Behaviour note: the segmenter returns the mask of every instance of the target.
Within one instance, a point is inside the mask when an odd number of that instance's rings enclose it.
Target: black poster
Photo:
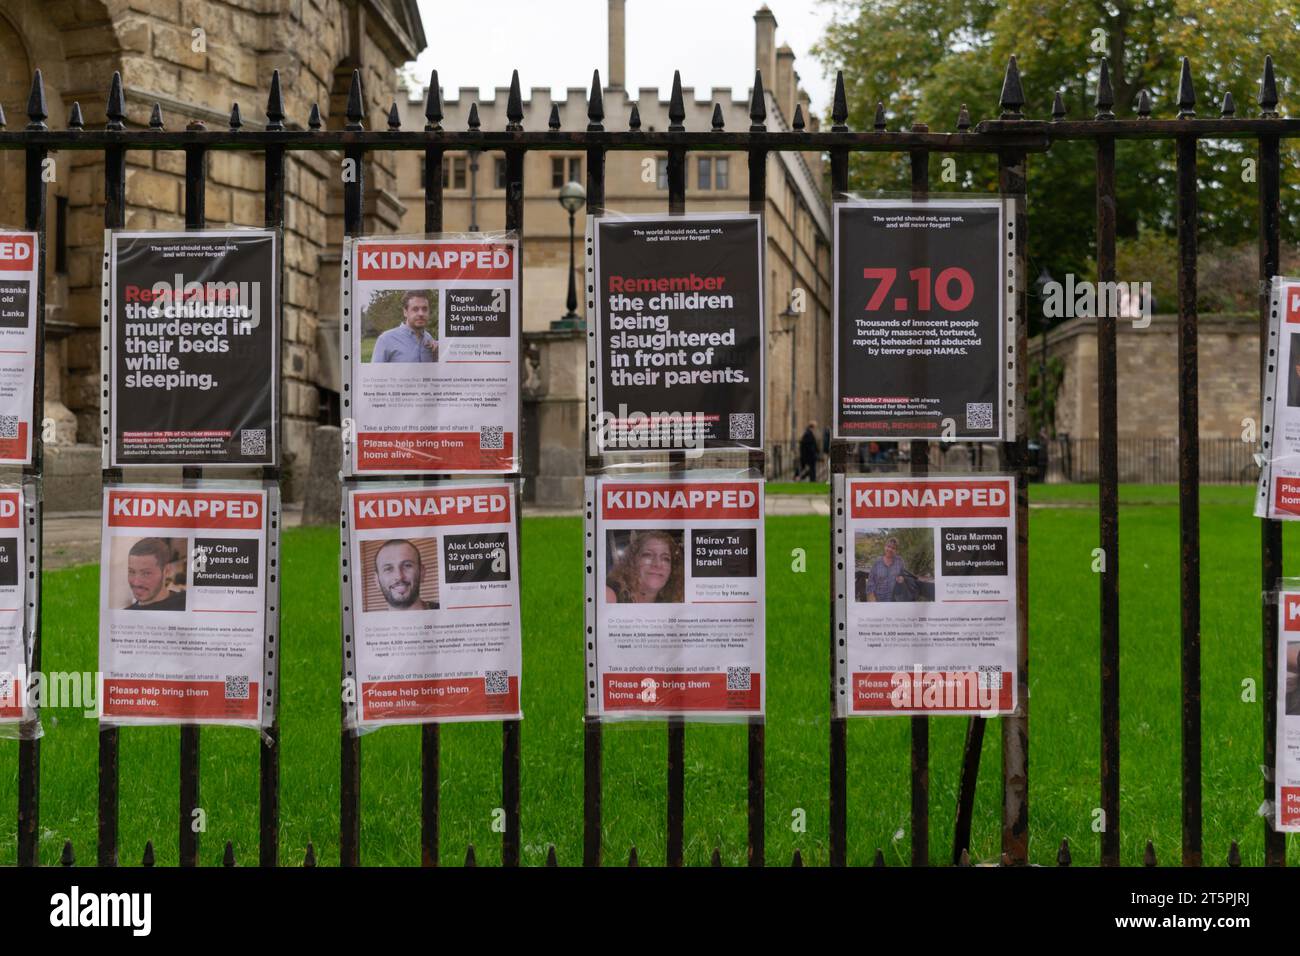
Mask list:
[[[111,237],[111,465],[182,464],[190,465],[269,464],[276,462],[278,307],[276,232],[266,230],[175,233],[114,233]]]
[[[762,229],[757,215],[711,215],[595,219],[594,251],[597,378],[592,423],[595,450],[763,448],[763,366]]]
[[[1006,370],[1007,287],[1011,282],[1001,200],[880,201],[835,205],[835,296],[836,300],[835,435],[848,439],[1000,439],[1003,434]]]

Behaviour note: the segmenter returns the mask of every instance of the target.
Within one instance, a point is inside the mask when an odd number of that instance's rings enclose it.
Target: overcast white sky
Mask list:
[[[438,69],[440,84],[448,92],[462,86],[479,87],[486,99],[495,87],[509,85],[512,69],[518,69],[523,88],[551,86],[557,93],[567,87],[589,87],[593,69],[598,69],[607,84],[607,0],[472,0],[453,4],[444,0],[419,0],[429,45],[416,63],[421,85],[427,84],[430,70]],[[754,14],[763,0],[626,0],[627,88],[654,87],[670,90],[674,68],[681,71],[683,85],[705,90],[715,86],[745,91],[751,85],[754,71]],[[820,0],[766,0],[777,20],[777,44],[788,43],[796,54],[796,69],[817,113],[824,113],[833,93],[833,77],[827,80],[809,48],[821,35],[832,10]]]

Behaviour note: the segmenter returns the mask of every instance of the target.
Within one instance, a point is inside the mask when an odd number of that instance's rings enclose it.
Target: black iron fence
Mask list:
[[[606,118],[598,75],[593,79],[585,130],[563,130],[554,111],[546,131],[526,131],[518,75],[511,82],[504,130],[482,130],[474,110],[464,131],[445,129],[436,72],[430,86],[423,130],[403,130],[395,104],[377,129],[369,129],[359,75],[354,75],[341,130],[325,131],[316,108],[302,125],[284,114],[278,74],[272,79],[264,130],[244,130],[237,106],[226,128],[167,129],[159,108],[146,128],[128,129],[120,77],[113,77],[104,129],[87,129],[75,104],[64,129],[51,129],[39,71],[34,81],[24,129],[0,131],[0,149],[25,151],[27,227],[46,239],[46,203],[42,164],[50,151],[93,150],[105,156],[104,225],[121,229],[127,209],[126,157],[129,150],[184,152],[187,224],[202,225],[206,158],[212,150],[258,151],[265,157],[265,225],[283,228],[285,214],[284,154],[294,150],[340,150],[357,175],[344,178],[344,225],[349,236],[362,233],[368,155],[385,150],[415,150],[424,154],[424,228],[442,230],[442,157],[449,150],[503,150],[507,228],[524,230],[524,156],[529,150],[585,150],[589,211],[599,215],[605,208],[605,159],[610,150],[667,154],[668,211],[685,211],[687,155],[692,151],[739,150],[748,155],[750,211],[763,212],[767,201],[766,163],[772,151],[821,151],[829,155],[833,194],[849,192],[849,156],[858,150],[908,154],[915,196],[927,194],[933,154],[983,153],[996,157],[1000,192],[1019,201],[1014,250],[1018,275],[1024,276],[1027,236],[1024,204],[1031,156],[1083,140],[1096,156],[1096,250],[1099,281],[1115,280],[1116,140],[1133,138],[1169,141],[1175,149],[1179,259],[1179,412],[1176,476],[1179,485],[1182,678],[1182,863],[1202,863],[1199,484],[1216,466],[1197,435],[1197,141],[1230,138],[1253,141],[1258,158],[1259,278],[1277,273],[1280,239],[1280,139],[1300,135],[1300,120],[1280,118],[1272,62],[1266,59],[1255,116],[1238,115],[1229,97],[1213,117],[1198,116],[1190,66],[1184,59],[1173,119],[1155,119],[1150,97],[1142,93],[1135,117],[1116,117],[1107,64],[1101,63],[1094,116],[1070,119],[1059,95],[1047,120],[1029,119],[1014,57],[1005,72],[997,118],[972,124],[964,107],[952,132],[933,132],[925,125],[890,131],[879,109],[872,130],[850,130],[843,78],[837,80],[830,130],[813,132],[797,108],[788,128],[770,129],[761,75],[756,77],[747,130],[727,130],[717,109],[710,129],[687,130],[680,81],[675,75],[667,130],[643,129],[634,107],[629,117]],[[1100,804],[1107,822],[1101,834],[1101,862],[1119,863],[1119,519],[1117,489],[1125,468],[1117,431],[1115,318],[1098,319],[1099,438],[1092,453],[1077,445],[1067,449],[1068,475],[1094,475],[1099,485],[1100,543],[1108,557],[1100,577]],[[1028,483],[1036,463],[1025,434],[1025,376],[1017,376],[1017,433],[996,448],[1000,467],[1017,475],[1018,712],[1002,719],[1002,861],[1013,866],[1028,862]],[[912,863],[928,863],[930,806],[928,717],[911,718]],[[360,739],[341,731],[340,842],[343,865],[359,863]],[[601,722],[587,717],[584,734],[584,863],[601,863]],[[848,770],[844,718],[830,721],[830,862],[846,863]],[[117,730],[100,734],[99,863],[114,866],[118,859]],[[686,729],[680,720],[668,722],[667,827],[668,864],[682,863]],[[23,740],[19,760],[19,862],[37,863],[40,741]],[[276,728],[261,744],[261,864],[276,865],[279,824],[279,741]],[[503,726],[503,863],[519,863],[519,725],[507,721]],[[438,727],[422,730],[422,861],[436,865],[439,791]],[[757,719],[748,725],[750,865],[764,865],[764,725]],[[187,824],[198,803],[198,727],[182,730],[179,832],[182,864],[197,863],[197,836]],[[953,861],[964,859],[985,720],[970,720],[958,799]],[[1262,609],[1263,765],[1274,766],[1277,620]],[[1281,573],[1280,525],[1264,521],[1260,580],[1270,588]],[[1027,299],[1024,287],[1016,293],[1017,336],[1012,348],[1020,369],[1026,364]],[[856,445],[836,440],[830,448],[831,472],[850,473],[859,468]],[[911,471],[922,474],[930,465],[925,443],[914,443],[897,453]],[[1265,822],[1266,860],[1282,865],[1285,841]],[[35,412],[41,415],[43,368],[36,369]],[[773,471],[785,475],[796,456],[791,448]],[[1260,327],[1267,323],[1267,299],[1260,294]],[[40,666],[40,626],[35,634],[35,666]],[[40,477],[40,443],[30,475]],[[763,453],[748,462],[767,471]],[[829,649],[834,670],[833,621]]]
[[[1115,448],[1119,481],[1125,484],[1173,484],[1179,481],[1179,447],[1177,438],[1122,438],[1117,440]],[[1259,467],[1255,460],[1256,446],[1232,438],[1209,438],[1200,441],[1198,464],[1201,483],[1250,484],[1258,481]],[[1045,444],[1046,482],[1097,483],[1101,476],[1101,439],[1064,437],[1047,440]]]

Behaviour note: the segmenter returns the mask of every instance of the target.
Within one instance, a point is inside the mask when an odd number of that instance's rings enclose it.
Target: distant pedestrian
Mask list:
[[[804,477],[811,482],[816,481],[819,449],[815,428],[816,422],[810,422],[802,436],[799,444],[800,454],[800,474],[796,477]]]

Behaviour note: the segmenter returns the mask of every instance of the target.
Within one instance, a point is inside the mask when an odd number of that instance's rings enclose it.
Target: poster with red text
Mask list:
[[[1015,479],[1007,476],[911,477],[890,475],[875,477],[835,477],[833,491],[836,500],[835,539],[845,558],[836,593],[836,616],[845,642],[837,651],[837,715],[999,714],[1016,709],[1016,547],[1014,517]]]
[[[1300,832],[1300,590],[1279,591],[1278,670],[1275,786],[1275,831]]]
[[[421,486],[386,483],[347,487],[345,545],[351,567],[343,586],[345,627],[351,624],[357,726],[364,728],[391,724],[520,719],[521,638],[514,484],[502,481],[451,481]]]
[[[20,488],[0,488],[0,722],[20,721],[32,717],[25,692],[29,670],[25,607],[25,588],[26,540],[22,520],[24,509],[24,494]]]
[[[686,715],[709,717],[763,715],[765,700],[765,636],[763,482],[755,477],[653,479],[587,478],[588,674],[588,712],[605,718]]]
[[[236,489],[228,484],[186,488],[158,486],[107,486],[104,491],[100,596],[100,721],[123,724],[197,723],[259,725],[263,717],[262,679],[267,620],[267,492],[255,484]]]
[[[342,336],[344,379],[344,474],[349,475],[484,473],[509,473],[519,470],[519,244],[513,233],[479,234],[416,238],[353,238],[345,246]]]
[[[1269,361],[1266,366],[1262,404],[1262,431],[1260,443],[1263,460],[1257,492],[1255,514],[1259,517],[1294,520],[1300,517],[1300,278],[1273,277],[1270,294]]]
[[[28,232],[0,232],[0,464],[28,464],[32,461],[33,401],[37,308],[39,248],[37,234]]]

